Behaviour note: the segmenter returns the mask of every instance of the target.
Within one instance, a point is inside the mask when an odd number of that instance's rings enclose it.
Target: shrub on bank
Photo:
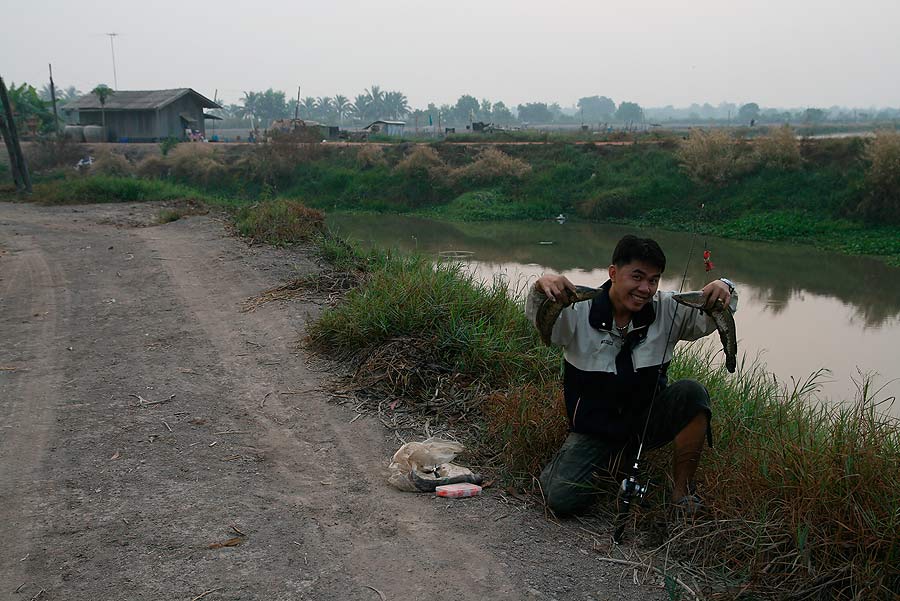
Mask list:
[[[596,220],[615,219],[621,219],[635,214],[637,207],[630,193],[629,187],[615,187],[603,190],[594,196],[579,203],[576,207],[576,213],[579,217]]]
[[[800,167],[802,160],[799,143],[793,130],[788,124],[775,129],[768,134],[754,140],[753,160],[757,165],[786,170],[796,169]]]
[[[63,167],[74,168],[77,163],[88,154],[90,154],[90,149],[63,136],[39,137],[25,151],[26,161],[31,172],[37,173]]]
[[[134,173],[134,168],[127,158],[106,148],[102,148],[93,153],[94,160],[93,164],[89,167],[89,173],[99,175],[113,177],[131,177]]]
[[[470,221],[483,221],[521,219],[540,217],[540,215],[529,215],[529,207],[505,197],[502,193],[496,190],[477,190],[461,194],[441,209],[440,213],[442,217]]]
[[[322,156],[323,150],[321,144],[305,143],[297,143],[291,135],[274,134],[267,143],[254,145],[240,154],[229,167],[234,180],[248,182],[274,190],[286,189],[292,184],[299,166],[307,165]]]
[[[367,169],[379,166],[387,166],[387,162],[384,151],[381,146],[375,145],[364,145],[357,150],[356,157],[356,164],[361,169]]]
[[[682,141],[677,151],[677,155],[686,173],[694,180],[700,183],[721,185],[733,179],[745,168],[739,161],[741,155],[736,141],[727,130],[713,129],[706,131],[699,129],[693,129],[687,139]]]
[[[869,165],[865,178],[865,193],[856,210],[865,218],[872,221],[880,220],[892,223],[900,223],[900,133],[892,131],[880,131],[870,143],[865,152],[865,158]]]
[[[493,183],[505,179],[520,179],[532,171],[531,165],[523,160],[509,156],[500,150],[492,147],[488,147],[480,152],[473,162],[452,171],[452,180],[460,184],[476,184]]]
[[[240,235],[258,241],[276,245],[294,244],[308,241],[324,231],[324,214],[320,211],[306,207],[300,202],[289,200],[275,200],[258,203],[239,209],[234,218],[235,228]]]
[[[146,179],[164,179],[169,177],[171,168],[169,163],[166,161],[164,156],[160,156],[150,155],[139,161],[135,167],[135,172],[138,177]]]
[[[218,151],[208,144],[184,143],[178,145],[167,154],[163,160],[163,164],[168,166],[168,172],[174,180],[184,183],[194,183],[207,186],[217,183],[228,177],[229,171],[221,160]]]
[[[415,176],[423,174],[429,179],[437,181],[446,181],[451,173],[449,168],[434,148],[423,145],[415,145],[409,153],[400,160],[393,170],[396,172],[408,176]]]

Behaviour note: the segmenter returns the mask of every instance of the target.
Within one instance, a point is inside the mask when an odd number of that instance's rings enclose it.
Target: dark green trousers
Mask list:
[[[604,476],[616,480],[618,470],[630,468],[640,442],[641,431],[624,433],[622,439],[614,441],[583,433],[571,432],[551,462],[543,469],[540,479],[543,494],[550,509],[558,516],[570,515],[584,511],[597,499],[599,482]],[[693,380],[682,380],[672,384],[658,394],[649,412],[649,419],[643,451],[647,451],[667,444],[703,410],[711,420],[709,395],[705,387]],[[635,420],[642,425],[648,420],[645,412],[643,419]],[[707,430],[708,438],[711,445],[711,430]]]

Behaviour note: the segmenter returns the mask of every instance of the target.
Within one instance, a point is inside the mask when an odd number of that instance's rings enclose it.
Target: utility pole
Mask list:
[[[4,138],[10,157],[14,180],[18,189],[30,194],[32,190],[31,182],[25,159],[22,153],[17,130],[5,84],[0,76],[0,103],[2,103],[3,115],[6,121],[6,125],[1,132]]]
[[[298,85],[297,103],[296,101],[295,108],[295,113],[294,120],[297,121],[298,119],[298,115],[300,103],[301,88]]]
[[[59,131],[59,121],[57,109],[57,103],[55,91],[55,87],[52,74],[52,64],[48,64],[50,77],[50,87],[52,104],[53,108],[54,118],[54,128],[58,135]]]
[[[114,48],[114,38],[118,36],[118,33],[113,32],[105,34],[105,35],[109,36],[111,45],[112,62],[114,75],[114,89],[118,90],[117,81],[116,64]]]

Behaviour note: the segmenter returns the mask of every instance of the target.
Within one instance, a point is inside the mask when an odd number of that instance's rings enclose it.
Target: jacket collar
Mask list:
[[[589,315],[589,324],[597,330],[611,331],[614,324],[613,309],[609,294],[612,283],[610,279],[601,286],[602,293],[593,299]],[[655,311],[653,302],[649,302],[639,311],[632,314],[633,332],[640,332],[642,339],[646,334],[646,330],[655,320]]]

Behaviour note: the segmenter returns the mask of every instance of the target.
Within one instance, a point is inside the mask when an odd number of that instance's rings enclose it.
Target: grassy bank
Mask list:
[[[900,492],[896,487],[896,465],[900,464],[900,432],[896,423],[879,416],[867,389],[850,409],[831,410],[816,401],[814,381],[788,390],[780,387],[760,366],[743,364],[735,376],[713,366],[706,350],[687,345],[678,352],[671,369],[672,378],[694,377],[707,385],[714,400],[716,445],[705,454],[698,484],[711,512],[697,523],[676,525],[657,549],[641,551],[646,561],[688,566],[708,597],[799,598],[879,599],[889,597],[900,585]],[[482,285],[452,263],[434,264],[427,259],[374,252],[364,256],[341,245],[344,267],[363,275],[338,305],[325,311],[308,332],[312,348],[353,365],[357,386],[384,406],[386,420],[395,412],[414,411],[436,423],[448,424],[475,449],[468,461],[485,464],[521,482],[529,482],[560,444],[566,429],[560,395],[560,353],[543,346],[504,284]],[[650,460],[655,508],[637,520],[637,531],[651,531],[666,500],[667,453],[658,451]],[[611,511],[616,483],[611,477],[601,511]]]
[[[860,138],[797,141],[789,131],[747,140],[721,133],[687,138],[663,137],[625,146],[561,143],[484,146],[449,143],[429,145],[396,144],[355,146],[299,145],[281,139],[265,145],[217,148],[213,145],[181,144],[165,156],[141,154],[133,159],[104,150],[91,169],[102,181],[51,171],[56,160],[71,160],[72,151],[54,145],[45,149],[36,164],[47,167],[34,197],[43,202],[152,199],[192,196],[235,207],[274,198],[298,200],[315,209],[419,214],[442,219],[459,220],[545,219],[562,213],[574,219],[688,230],[736,238],[809,244],[843,253],[874,255],[900,266],[900,176],[895,149],[889,148],[880,172],[872,150],[879,142]]]

